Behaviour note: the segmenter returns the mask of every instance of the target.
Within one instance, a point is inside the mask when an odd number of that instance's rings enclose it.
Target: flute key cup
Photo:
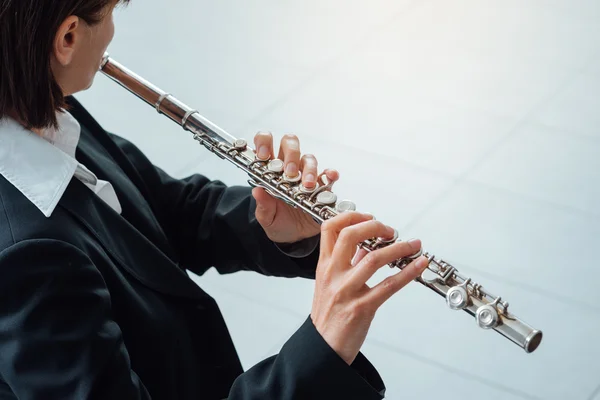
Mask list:
[[[478,308],[476,312],[476,320],[479,326],[484,329],[490,329],[494,328],[498,325],[499,319],[499,315],[496,306],[501,298],[497,298],[494,302],[490,304],[484,305]]]
[[[468,279],[460,285],[453,287],[449,289],[446,295],[446,300],[447,304],[451,309],[456,310],[461,310],[465,308],[469,305],[469,299],[470,297],[468,291],[467,286],[471,279]]]
[[[274,173],[278,174],[282,174],[283,172],[284,167],[284,163],[282,160],[278,159],[274,159],[270,161],[269,162],[267,166],[268,171]]]

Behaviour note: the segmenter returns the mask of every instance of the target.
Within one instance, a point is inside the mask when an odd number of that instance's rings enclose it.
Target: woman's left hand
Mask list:
[[[261,188],[254,188],[252,193],[257,203],[256,218],[265,231],[269,239],[277,243],[293,243],[317,235],[320,231],[320,225],[313,220],[311,216],[299,209],[291,207],[284,202],[271,196]],[[311,154],[302,155],[300,151],[300,144],[296,135],[288,134],[282,138],[277,158],[284,161],[284,173],[291,178],[296,177],[300,170],[302,177],[302,184],[307,188],[315,188],[319,174],[317,159]],[[271,133],[259,132],[254,139],[255,149],[260,159],[274,158],[273,139]],[[339,173],[331,168],[324,171],[330,183],[339,180]]]

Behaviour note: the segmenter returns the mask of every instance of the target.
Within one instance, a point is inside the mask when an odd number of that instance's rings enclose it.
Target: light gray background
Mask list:
[[[277,137],[289,132],[300,135],[303,151],[315,153],[323,166],[339,168],[342,178],[336,190],[340,197],[353,199],[362,210],[399,229],[403,238],[420,237],[427,249],[457,264],[459,268],[511,303],[512,311],[545,333],[543,345],[530,356],[495,333],[479,330],[470,316],[448,310],[442,299],[415,283],[401,292],[379,311],[363,351],[382,373],[390,399],[563,399],[600,400],[600,321],[598,251],[600,243],[600,112],[600,2],[596,0],[344,0],[135,1],[116,15],[117,31],[110,55],[157,85],[169,91],[236,136],[251,139],[258,130],[272,130]],[[222,277],[211,271],[196,281],[219,301],[246,369],[277,351],[311,312],[312,281],[266,278],[250,272]],[[100,75],[92,89],[78,96],[105,127],[135,142],[155,163],[179,178],[196,171],[229,184],[245,184],[245,175],[202,149],[182,130]],[[382,271],[375,282],[390,272]]]

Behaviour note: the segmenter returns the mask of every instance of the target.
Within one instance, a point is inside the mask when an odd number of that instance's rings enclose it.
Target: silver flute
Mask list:
[[[286,176],[284,172],[284,161],[277,159],[260,159],[245,139],[236,139],[170,94],[153,85],[105,54],[100,67],[101,72],[148,104],[156,108],[157,112],[166,116],[193,134],[193,138],[215,155],[230,162],[247,173],[250,178],[248,182],[251,186],[264,188],[270,195],[308,214],[319,224],[345,211],[353,211],[357,208],[354,203],[348,200],[338,200],[336,195],[332,190],[333,182],[329,182],[325,174],[319,175],[315,188],[306,188],[301,182],[301,173],[294,177]],[[413,260],[422,255],[426,256],[430,264],[417,281],[445,298],[447,306],[453,310],[463,310],[475,318],[478,326],[484,329],[492,329],[530,353],[537,349],[542,339],[542,332],[533,328],[508,311],[509,304],[498,296],[493,295],[472,279],[462,276],[455,267],[443,260],[421,250],[418,254],[391,262],[389,266],[403,269]],[[358,245],[368,252],[390,245],[399,240],[397,231],[392,239],[372,238]]]

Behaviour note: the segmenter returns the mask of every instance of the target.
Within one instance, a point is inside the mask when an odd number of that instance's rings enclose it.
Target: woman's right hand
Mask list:
[[[321,228],[321,240],[320,255],[316,273],[316,285],[312,307],[311,318],[317,330],[333,350],[349,365],[353,362],[363,344],[377,309],[394,294],[421,274],[428,264],[427,258],[422,256],[415,260],[405,268],[371,288],[366,283],[379,268],[397,259],[417,254],[421,247],[421,241],[398,242],[367,254],[364,250],[355,251],[360,242],[374,237],[393,238],[394,230],[373,219],[372,215],[355,212],[345,212],[325,222]]]

